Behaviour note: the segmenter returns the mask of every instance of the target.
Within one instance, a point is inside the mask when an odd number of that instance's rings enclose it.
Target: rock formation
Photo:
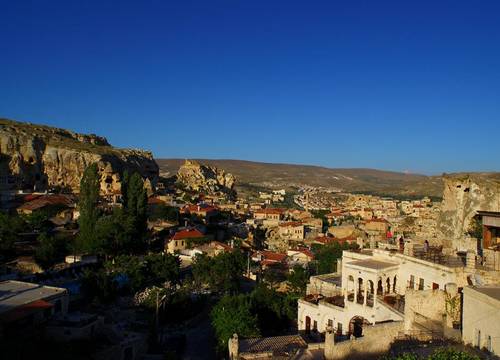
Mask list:
[[[177,175],[177,182],[188,190],[204,192],[211,194],[224,194],[231,197],[235,196],[235,192],[234,187],[236,179],[233,175],[215,167],[213,167],[202,165],[195,161],[186,160],[184,164],[179,169]]]
[[[158,179],[159,169],[150,152],[138,150],[120,149],[113,148],[103,136],[78,134],[67,130],[34,124],[17,122],[5,119],[0,119],[0,186],[18,189],[27,189],[44,190],[53,188],[66,189],[74,192],[78,192],[81,177],[86,167],[93,163],[97,163],[101,182],[101,190],[105,195],[120,190],[121,184],[121,175],[125,169],[130,172],[138,172],[151,183],[155,184]]]
[[[490,173],[480,174],[476,173],[474,174],[457,174],[444,176],[444,188],[443,199],[437,225],[440,238],[444,239],[443,245],[458,250],[465,250],[471,247],[467,234],[470,228],[471,221],[478,210],[487,211],[500,211],[500,173]]]

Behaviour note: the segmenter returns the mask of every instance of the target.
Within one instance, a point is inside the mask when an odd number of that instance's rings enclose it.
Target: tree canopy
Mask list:
[[[246,264],[245,258],[240,251],[235,251],[231,252],[225,252],[211,258],[206,255],[197,255],[192,265],[193,278],[198,285],[208,285],[212,290],[223,293],[233,293],[238,292],[240,276],[244,273]]]
[[[79,233],[77,239],[77,246],[78,250],[91,253],[95,253],[101,245],[97,236],[96,229],[96,225],[99,219],[100,213],[98,206],[99,202],[99,189],[100,189],[97,165],[95,164],[90,164],[85,170],[80,183],[80,191],[78,207],[80,212],[80,216],[78,220],[79,228]]]
[[[212,323],[218,342],[218,346],[220,350],[224,350],[227,346],[228,339],[235,333],[242,337],[256,337],[260,335],[260,332],[258,328],[258,321],[256,316],[252,314],[251,309],[250,299],[244,295],[239,295],[233,296],[225,295],[214,307],[211,313]]]

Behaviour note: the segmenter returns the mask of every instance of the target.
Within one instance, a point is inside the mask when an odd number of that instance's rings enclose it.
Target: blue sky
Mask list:
[[[364,167],[435,174],[443,172],[500,170],[500,1],[243,1],[12,1],[0,0],[0,116],[105,135],[114,146],[150,149],[156,157],[205,158],[226,158],[321,165],[329,167]]]

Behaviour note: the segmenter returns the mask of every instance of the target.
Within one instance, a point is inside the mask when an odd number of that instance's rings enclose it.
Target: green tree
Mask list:
[[[171,222],[177,221],[179,216],[179,212],[178,208],[161,204],[155,207],[149,215],[149,219],[152,220],[162,220],[173,221]]]
[[[468,353],[463,351],[456,350],[452,348],[442,348],[437,350],[427,357],[427,360],[479,360],[479,357]]]
[[[147,193],[145,189],[143,180],[139,173],[134,173],[128,181],[125,206],[124,208],[127,215],[131,217],[135,228],[137,232],[136,235],[140,237],[145,234],[147,227]]]
[[[198,255],[192,265],[193,277],[197,285],[207,285],[214,291],[222,293],[236,293],[239,289],[239,282],[242,275],[245,270],[246,263],[245,258],[241,252],[237,251],[221,253],[211,259],[205,255]]]
[[[137,291],[146,287],[149,283],[149,279],[147,262],[139,257],[128,255],[121,255],[114,258],[110,261],[105,262],[104,266],[108,273],[116,275],[121,274],[126,275],[128,279],[130,288],[133,291]]]
[[[64,239],[48,235],[47,233],[43,233],[38,236],[38,245],[35,251],[35,259],[37,263],[45,269],[49,268],[53,265],[59,260],[66,254],[66,243]]]
[[[342,250],[356,249],[358,248],[357,244],[350,244],[346,242],[340,243],[336,241],[326,245],[313,245],[312,249],[314,253],[316,261],[317,269],[317,273],[320,274],[331,273],[337,271],[337,259],[342,258]]]
[[[115,208],[112,214],[100,217],[96,225],[96,235],[98,239],[98,243],[100,244],[99,252],[105,255],[117,256],[123,254],[129,254],[133,252],[134,248],[134,241],[132,235],[132,231],[133,225],[130,218],[124,214],[121,208]]]
[[[211,313],[212,327],[214,328],[217,339],[218,348],[223,352],[227,347],[227,341],[235,332],[242,338],[249,337],[256,337],[260,335],[257,318],[251,311],[250,299],[243,295],[230,296],[226,295],[215,305]]]
[[[286,265],[281,263],[274,263],[276,264],[271,264],[267,266],[267,267],[263,272],[262,278],[265,283],[272,287],[279,287],[282,282],[286,281],[288,272]]]
[[[178,284],[180,277],[180,261],[179,257],[171,254],[154,254],[146,257],[146,261],[148,265],[151,276],[154,282],[169,282],[172,284]]]
[[[121,188],[122,202],[123,204],[127,204],[128,200],[128,195],[129,178],[130,178],[129,174],[127,170],[126,169],[123,173],[121,184]]]
[[[295,265],[292,270],[289,274],[287,278],[288,285],[290,286],[291,290],[294,294],[301,295],[299,296],[305,295],[306,291],[307,284],[309,280],[309,275],[308,271],[299,265]]]
[[[12,215],[6,214],[0,211],[0,254],[4,256],[8,255],[12,252],[14,244],[18,237],[18,233],[23,231],[26,226],[22,218],[17,215]]]
[[[53,229],[53,224],[48,220],[51,216],[50,212],[43,209],[34,211],[30,214],[23,215],[24,220],[31,231],[38,232],[48,232],[52,227]]]
[[[80,251],[92,253],[97,252],[101,245],[96,232],[96,225],[100,215],[98,207],[99,199],[99,189],[100,189],[97,165],[96,164],[92,164],[86,168],[80,183],[80,193],[78,207],[80,212],[80,216],[78,220],[79,228],[79,233],[77,237],[77,247]]]
[[[261,330],[263,336],[272,336],[281,333],[289,327],[290,320],[284,306],[286,295],[264,285],[265,284],[260,284],[247,296],[250,298],[251,312],[257,316],[259,329]]]
[[[473,217],[470,222],[469,224],[468,233],[470,236],[481,240],[483,237],[483,228],[481,219],[477,217]]]
[[[93,300],[97,300],[102,303],[110,303],[115,300],[118,293],[118,283],[114,279],[114,274],[109,274],[102,269],[98,271],[88,270],[84,271],[82,279],[82,291],[85,296],[92,301]]]

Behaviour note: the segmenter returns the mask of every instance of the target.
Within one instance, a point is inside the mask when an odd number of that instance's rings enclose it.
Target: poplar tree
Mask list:
[[[97,166],[95,163],[88,166],[85,170],[80,183],[80,190],[78,207],[80,212],[80,215],[78,220],[79,228],[79,233],[77,239],[77,248],[81,251],[93,253],[97,251],[99,246],[98,241],[98,237],[96,231],[96,225],[99,218],[99,211],[98,207],[99,199],[99,191],[100,187]]]
[[[132,231],[133,235],[139,240],[143,239],[147,229],[147,194],[145,189],[143,180],[140,174],[134,172],[127,180],[126,200],[124,204],[124,210],[126,215],[129,219],[129,221],[133,228]]]

